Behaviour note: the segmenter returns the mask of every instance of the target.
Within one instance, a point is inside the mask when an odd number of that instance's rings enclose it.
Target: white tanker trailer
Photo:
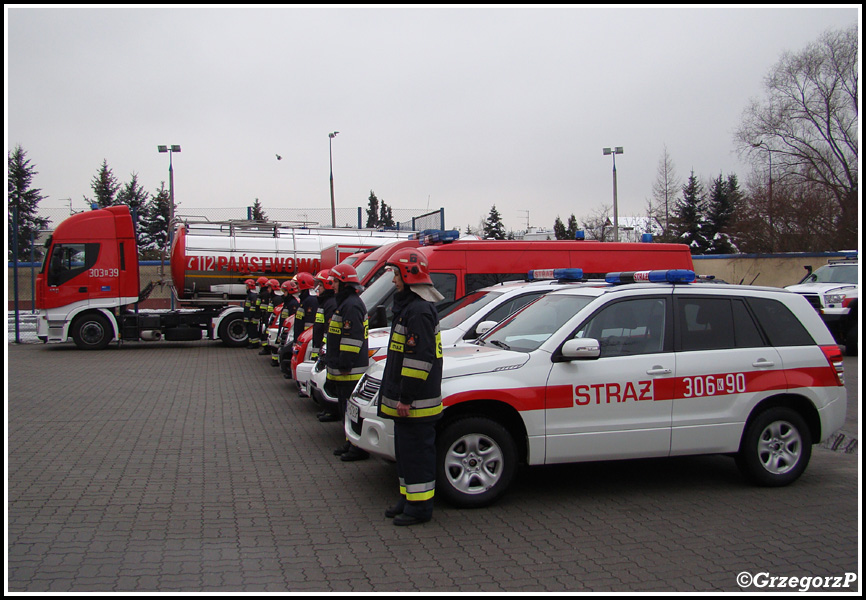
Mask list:
[[[375,247],[410,238],[411,232],[321,228],[288,227],[272,223],[258,223],[246,221],[218,222],[188,222],[178,226],[175,232],[170,261],[172,279],[178,298],[182,300],[203,301],[209,299],[234,300],[243,298],[246,294],[245,279],[265,276],[283,281],[304,270],[314,275],[320,270],[322,250],[335,245],[345,245],[361,249]]]

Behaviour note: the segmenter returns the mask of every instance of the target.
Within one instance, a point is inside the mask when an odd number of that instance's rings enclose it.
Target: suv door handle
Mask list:
[[[649,375],[668,375],[672,373],[671,369],[665,368],[659,365],[657,365],[645,372]]]
[[[775,362],[762,358],[752,363],[752,366],[758,368],[767,368],[775,366]]]

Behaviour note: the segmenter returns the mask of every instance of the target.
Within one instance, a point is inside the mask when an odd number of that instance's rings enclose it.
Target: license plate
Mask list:
[[[357,423],[359,418],[359,407],[351,402],[347,404],[346,412],[348,416],[351,421]]]

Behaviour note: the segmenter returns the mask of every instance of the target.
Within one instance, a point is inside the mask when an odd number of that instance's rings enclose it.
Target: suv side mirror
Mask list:
[[[477,325],[475,329],[475,334],[477,338],[494,328],[498,323],[497,321],[483,321]]]
[[[554,362],[568,362],[574,360],[588,360],[597,359],[600,355],[600,344],[597,339],[587,338],[580,338],[576,339],[571,339],[565,342],[561,348],[559,353],[555,354],[553,358]]]

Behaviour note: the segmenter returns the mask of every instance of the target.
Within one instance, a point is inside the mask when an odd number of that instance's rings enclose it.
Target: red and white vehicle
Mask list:
[[[774,486],[791,483],[803,473],[810,459],[812,445],[826,439],[844,423],[847,402],[841,352],[819,316],[802,296],[774,288],[678,283],[695,279],[693,273],[683,271],[661,274],[665,282],[618,285],[580,284],[546,294],[472,343],[444,349],[442,391],[444,410],[437,427],[437,493],[458,506],[483,506],[498,499],[508,487],[520,462],[532,465],[715,453],[734,454],[744,475],[758,484]],[[350,400],[344,425],[349,440],[367,452],[394,459],[393,422],[376,414],[384,362],[376,363],[366,372]]]
[[[408,232],[381,232],[370,230],[318,229],[283,227],[276,223],[225,222],[185,223],[177,227],[171,251],[171,287],[178,301],[189,307],[179,311],[147,312],[137,310],[137,304],[146,298],[147,292],[141,292],[137,241],[133,222],[128,206],[118,205],[71,216],[59,224],[46,244],[46,259],[36,281],[36,306],[40,313],[36,332],[43,341],[66,341],[70,336],[81,349],[102,349],[113,340],[200,340],[206,334],[209,339],[219,338],[232,347],[246,345],[247,337],[241,306],[232,302],[242,302],[246,294],[245,279],[260,275],[285,279],[300,271],[317,272],[322,249],[340,243],[358,246],[382,245],[409,236]]]

